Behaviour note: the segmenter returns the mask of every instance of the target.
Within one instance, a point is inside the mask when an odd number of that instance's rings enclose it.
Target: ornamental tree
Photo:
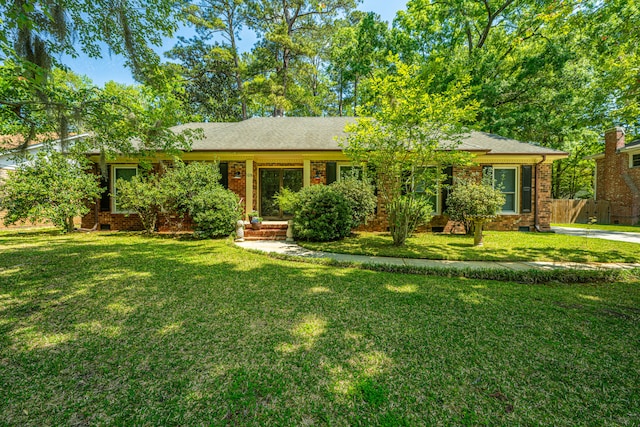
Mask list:
[[[343,144],[346,153],[355,163],[366,163],[375,170],[374,179],[385,208],[394,245],[401,246],[419,224],[429,220],[433,206],[427,207],[429,197],[437,194],[438,184],[444,179],[442,168],[448,165],[468,163],[469,154],[454,150],[463,137],[462,123],[472,120],[478,104],[468,101],[469,90],[466,81],[454,84],[439,93],[426,91],[430,77],[420,73],[418,67],[404,64],[395,58],[396,72],[376,77],[370,80],[368,88],[373,98],[360,111],[362,118],[345,128],[348,135]]]
[[[505,202],[505,198],[500,189],[494,187],[486,180],[479,182],[473,179],[467,179],[457,178],[447,200],[448,207],[447,212],[452,220],[462,222],[467,233],[473,228],[474,234],[474,246],[483,246],[483,227],[485,223],[489,222],[495,218]]]
[[[148,175],[137,175],[132,177],[131,180],[117,180],[118,205],[121,210],[135,212],[139,216],[146,233],[152,233],[155,229],[159,213],[161,212],[165,197],[161,189],[160,180],[158,176],[154,174]]]
[[[27,159],[16,171],[10,172],[8,178],[0,184],[0,209],[7,211],[4,220],[5,225],[14,224],[20,221],[27,221],[37,222],[47,220],[59,227],[65,232],[72,231],[74,227],[73,218],[77,216],[82,216],[89,212],[88,204],[99,196],[102,190],[95,175],[88,173],[86,163],[76,160],[72,160],[60,152],[52,151],[40,151],[34,159]]]

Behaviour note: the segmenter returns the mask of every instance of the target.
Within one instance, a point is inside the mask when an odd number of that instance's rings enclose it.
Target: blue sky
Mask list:
[[[112,80],[122,83],[132,84],[134,81],[128,68],[126,68],[124,58],[118,55],[111,55],[105,50],[103,59],[91,59],[84,56],[75,59],[68,57],[63,57],[62,61],[70,67],[74,72],[88,76],[96,85],[101,86],[106,82]],[[390,22],[394,19],[397,11],[405,8],[407,0],[363,0],[357,8],[364,11],[373,11],[380,15],[383,20]],[[166,39],[163,45],[155,50],[160,53],[167,51],[175,45],[176,39]],[[187,28],[178,32],[177,36],[182,36],[189,37],[194,34],[193,30]],[[255,40],[249,37],[243,37],[241,43],[250,48]]]

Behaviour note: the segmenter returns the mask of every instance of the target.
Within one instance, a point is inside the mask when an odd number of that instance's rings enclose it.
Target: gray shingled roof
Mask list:
[[[640,139],[636,140],[635,140],[625,145],[625,148],[629,147],[633,147],[638,146],[640,145]]]
[[[266,117],[262,118],[252,118],[246,121],[231,123],[189,123],[172,128],[176,133],[184,129],[203,128],[205,139],[195,141],[192,147],[194,151],[330,151],[342,150],[337,141],[339,137],[346,136],[343,129],[347,123],[354,122],[356,118],[348,117]],[[460,150],[488,152],[492,154],[565,154],[563,152],[518,141],[487,133],[472,131],[468,137],[463,138],[462,144],[457,148]]]

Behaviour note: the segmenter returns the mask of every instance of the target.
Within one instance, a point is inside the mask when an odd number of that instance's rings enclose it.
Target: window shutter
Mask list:
[[[111,168],[109,165],[107,168],[107,177],[101,176],[101,187],[105,190],[101,193],[100,204],[100,212],[109,212],[111,209],[110,205],[111,199]]]
[[[226,189],[230,188],[229,187],[228,172],[228,163],[226,162],[220,162],[219,165],[219,170],[221,174],[220,184]]]
[[[441,213],[445,213],[448,207],[447,200],[449,195],[450,187],[453,183],[453,166],[448,166],[443,171],[447,178],[443,182],[441,188]]]
[[[336,162],[327,162],[326,165],[326,183],[327,185],[332,183],[336,181],[337,177],[337,166]]]
[[[521,213],[531,213],[532,209],[532,165],[523,165],[521,169]]]

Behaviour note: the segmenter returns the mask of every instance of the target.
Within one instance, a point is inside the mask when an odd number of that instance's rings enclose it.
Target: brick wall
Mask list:
[[[245,200],[244,206],[247,206],[246,199],[246,162],[228,162],[228,188],[236,194],[243,200]],[[240,178],[235,178],[237,172],[241,173],[240,174]],[[255,173],[254,178],[255,180]]]
[[[538,222],[543,230],[549,229],[551,212],[551,164],[541,164],[536,167],[532,182],[533,212],[524,214],[502,215],[492,222],[486,225],[487,230],[517,230],[524,226],[532,230],[535,224],[536,192],[539,188],[540,198],[538,205]],[[99,227],[108,227],[113,230],[141,230],[142,226],[137,215],[112,214],[108,212],[99,212],[97,206],[82,219],[82,228],[92,228],[97,223]],[[228,173],[229,188],[242,198],[246,198],[246,162],[229,162]],[[254,195],[253,206],[258,206],[259,188],[259,169],[269,167],[296,168],[303,168],[303,163],[253,163],[253,189]],[[192,230],[192,223],[190,219],[181,219],[177,217],[167,217],[162,215],[157,224],[160,231],[170,231],[175,232]],[[428,225],[422,227],[421,231],[430,231],[435,228],[442,229],[446,232],[462,232],[461,227],[443,215],[436,215]],[[379,198],[377,209],[377,216],[359,229],[370,231],[384,231],[388,230],[385,208]],[[312,161],[311,166],[311,185],[326,184],[326,161]],[[454,168],[454,177],[481,177],[482,165],[463,168]],[[240,172],[240,179],[234,178],[236,172]],[[540,180],[539,186],[535,184],[536,179]],[[320,178],[315,178],[317,173]]]
[[[613,128],[605,131],[605,158],[597,160],[596,199],[610,201],[611,223],[616,224],[634,225],[640,221],[640,168],[629,168],[629,154],[618,151],[625,146],[625,134],[623,128]]]
[[[311,170],[310,169],[311,177],[311,185],[326,184],[327,180],[326,173],[326,161],[321,162],[311,162],[310,166]]]
[[[543,231],[550,230],[551,204],[551,164],[541,164],[536,166],[536,172],[532,178],[532,212],[508,215],[500,215],[493,221],[485,225],[486,230],[511,231],[516,231],[523,227],[533,231],[536,221],[535,216],[536,202],[536,179],[540,179],[540,199],[538,205],[538,223]],[[435,215],[427,225],[420,227],[418,231],[431,231],[435,229],[441,229],[445,232],[451,232],[458,233],[464,231],[461,225],[449,220],[446,215]],[[360,227],[360,231],[388,231],[388,225],[384,207],[379,199],[376,217],[365,225]],[[473,178],[481,179],[482,165],[463,167],[455,167],[453,173],[454,177]]]

